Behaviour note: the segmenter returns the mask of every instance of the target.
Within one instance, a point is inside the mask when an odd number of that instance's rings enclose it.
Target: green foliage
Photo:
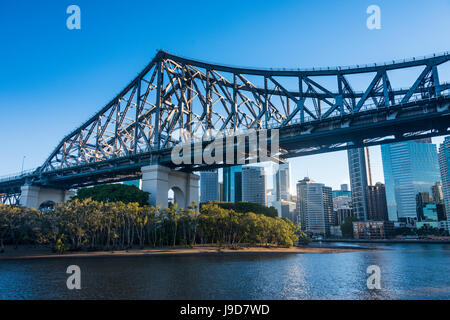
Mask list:
[[[298,234],[298,243],[302,245],[307,245],[312,242],[311,238],[304,232],[300,231],[296,234]]]
[[[105,202],[116,202],[131,203],[135,202],[142,206],[148,205],[149,193],[141,190],[135,186],[120,184],[109,184],[107,185],[100,185],[89,188],[82,188],[78,190],[75,199],[84,200],[90,198],[96,201]]]
[[[347,217],[344,219],[344,223],[341,226],[341,230],[343,238],[350,238],[350,239],[354,237],[353,232],[353,222],[355,222],[359,220],[355,217]]]
[[[274,218],[278,216],[277,210],[273,207],[269,207],[263,206],[259,204],[247,202],[237,202],[235,203],[231,202],[227,202],[211,201],[206,204],[213,204],[214,204],[224,209],[230,210],[234,210],[235,212],[242,213],[247,213],[252,212],[256,214],[262,214],[266,216]],[[205,204],[201,204],[201,206],[205,205]]]
[[[196,203],[186,209],[178,209],[176,204],[168,208],[141,206],[137,203],[109,202],[99,202],[89,198],[84,200],[77,199],[63,204],[57,204],[52,211],[41,211],[25,208],[0,205],[0,242],[7,244],[37,244],[46,245],[61,253],[70,250],[97,250],[126,249],[134,245],[145,246],[166,246],[183,245],[192,247],[196,244],[208,244],[213,243],[235,247],[244,244],[254,244],[291,246],[297,241],[307,241],[306,235],[299,231],[299,227],[287,219],[273,218],[260,214],[250,213],[240,213],[222,208],[214,204],[205,204],[198,213]]]

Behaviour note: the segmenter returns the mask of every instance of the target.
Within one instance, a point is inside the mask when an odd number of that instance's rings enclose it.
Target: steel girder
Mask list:
[[[20,195],[21,195],[20,191],[9,190],[8,192],[4,193],[0,193],[0,204],[7,205],[19,205]]]
[[[216,134],[243,129],[279,128],[283,157],[293,157],[361,146],[385,143],[449,133],[449,83],[441,81],[439,69],[450,61],[450,54],[446,54],[385,64],[340,68],[329,68],[302,70],[284,70],[238,68],[202,62],[173,55],[160,50],[147,67],[109,103],[81,126],[65,137],[41,167],[29,174],[13,179],[0,180],[1,201],[16,201],[21,186],[25,183],[70,187],[137,178],[141,165],[152,162],[160,162],[171,167],[170,148],[184,137],[202,137],[210,128]],[[409,72],[410,86],[406,88],[392,89],[397,72]],[[358,75],[366,77],[366,86],[356,91]],[[190,171],[202,168],[187,166],[181,169]],[[417,73],[410,76],[412,69]]]
[[[62,169],[128,157],[143,153],[154,153],[171,147],[186,137],[201,137],[211,128],[215,135],[239,129],[283,128],[295,124],[315,123],[333,118],[356,114],[363,111],[387,108],[448,94],[450,85],[439,81],[438,67],[450,60],[450,54],[446,54],[396,63],[347,68],[300,70],[263,70],[223,66],[179,57],[160,50],[149,65],[121,92],[109,103],[81,126],[64,138],[39,170],[40,174]],[[419,68],[420,72],[409,88],[393,89],[391,85],[390,73],[398,70]],[[353,90],[351,77],[363,74],[372,79],[363,91]]]

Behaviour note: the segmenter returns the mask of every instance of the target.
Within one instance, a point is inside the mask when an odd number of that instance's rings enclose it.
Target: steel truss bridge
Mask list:
[[[24,184],[68,189],[97,184],[135,179],[141,177],[141,167],[151,164],[162,164],[178,170],[197,171],[212,168],[207,165],[176,165],[170,161],[171,148],[181,140],[181,135],[201,137],[209,130],[213,130],[217,136],[238,130],[279,129],[280,158],[286,158],[448,134],[450,130],[450,83],[443,80],[443,75],[450,77],[450,53],[386,63],[333,68],[291,69],[256,69],[226,66],[194,60],[159,51],[141,73],[104,107],[79,127],[63,138],[41,167],[32,171],[9,177],[0,180],[0,203],[16,203]],[[400,88],[394,84],[403,72],[409,80],[408,88]],[[226,164],[215,164],[218,168]]]

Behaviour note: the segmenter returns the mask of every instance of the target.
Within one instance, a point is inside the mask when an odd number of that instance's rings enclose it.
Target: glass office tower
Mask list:
[[[219,201],[219,193],[218,170],[212,170],[210,171],[206,171],[200,172],[200,202],[203,203],[210,201]]]
[[[444,141],[440,146],[439,153],[439,159],[440,173],[442,181],[442,194],[445,206],[447,219],[450,224],[450,137],[446,137]]]
[[[228,202],[237,202],[242,201],[242,166],[235,166],[223,168],[223,201]]]
[[[267,197],[266,178],[265,167],[250,166],[246,166],[242,168],[242,201],[259,204],[263,206],[267,206]]]
[[[416,195],[421,192],[426,192],[431,194],[432,187],[440,178],[436,145],[432,144],[430,139],[422,139],[418,140],[402,142],[383,145],[381,147],[384,176],[385,178],[386,197],[389,220],[409,222],[417,218],[416,201]]]
[[[279,164],[279,165],[273,178],[273,187],[276,198],[276,201],[282,201],[280,200],[291,201],[290,190],[290,163],[288,162],[283,164]]]

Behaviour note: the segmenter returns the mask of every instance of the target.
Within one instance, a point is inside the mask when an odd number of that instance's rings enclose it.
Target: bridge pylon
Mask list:
[[[172,169],[161,165],[150,165],[141,168],[142,176],[142,190],[150,193],[149,204],[155,206],[168,207],[168,192],[172,189],[174,196],[174,202],[178,204],[178,208],[186,208],[194,202],[199,203],[199,183],[200,177],[196,174],[178,171]]]
[[[65,202],[71,199],[75,194],[75,192],[70,190],[55,189],[29,185],[23,185],[21,188],[21,193],[19,201],[20,205],[28,208],[37,209],[46,204],[51,203],[53,204]]]

